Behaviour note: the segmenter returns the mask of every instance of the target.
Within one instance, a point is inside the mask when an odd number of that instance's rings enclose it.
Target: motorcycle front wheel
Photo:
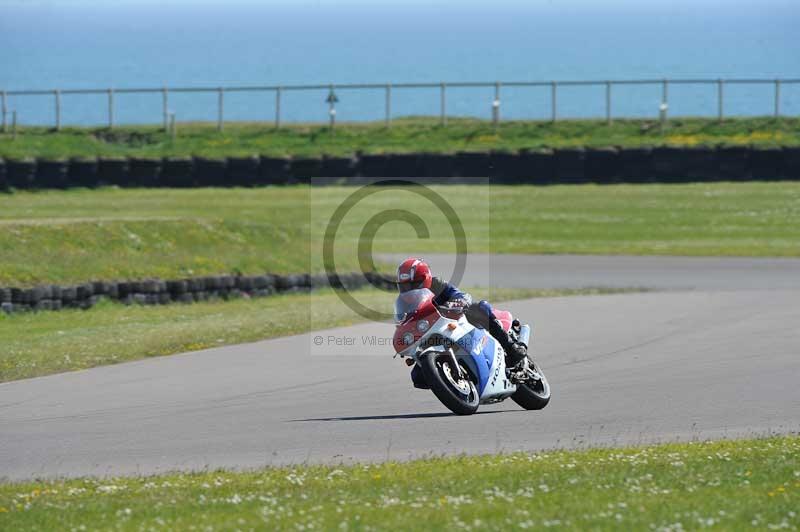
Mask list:
[[[463,377],[459,375],[459,369],[455,368],[452,357],[445,353],[435,353],[421,357],[420,364],[422,371],[434,394],[446,407],[456,414],[461,415],[470,415],[477,411],[479,404],[479,395],[475,384],[471,379],[465,366],[461,364],[461,373]]]

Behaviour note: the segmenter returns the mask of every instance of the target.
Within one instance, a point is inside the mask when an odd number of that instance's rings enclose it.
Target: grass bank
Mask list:
[[[0,484],[0,525],[9,530],[92,529],[250,530],[463,530],[535,529],[608,530],[797,529],[800,521],[800,437],[788,436],[765,439],[661,445],[635,448],[583,450],[452,458],[342,467],[312,466],[264,469],[240,474],[222,471],[137,478],[86,479]]]
[[[184,305],[154,306],[126,306],[105,301],[92,309],[6,315],[0,312],[0,382],[141,359],[302,333],[307,331],[348,325],[365,321],[341,302],[331,290],[309,294],[287,294],[249,300],[213,301]],[[558,290],[478,289],[473,291],[475,297],[489,299],[496,302],[513,298],[548,297],[563,295],[584,295],[620,292],[605,289]],[[364,290],[353,292],[357,300],[370,308],[391,312],[394,295],[376,290]]]
[[[517,150],[525,148],[592,146],[674,146],[719,145],[800,146],[800,118],[729,118],[722,123],[710,118],[674,118],[663,132],[654,120],[617,120],[608,126],[604,120],[523,121],[504,121],[496,129],[486,120],[450,118],[446,127],[441,127],[436,118],[414,118],[396,119],[388,130],[382,122],[338,124],[333,137],[325,125],[288,125],[276,130],[270,123],[227,123],[223,132],[217,131],[215,123],[181,123],[174,141],[157,126],[118,127],[113,130],[102,128],[65,128],[60,133],[44,127],[22,127],[13,141],[11,134],[0,135],[0,157],[11,158],[35,157],[58,158],[97,156],[149,156],[153,157],[184,156],[222,157],[258,154],[267,155],[348,155],[358,151],[369,153],[447,152],[489,150]]]
[[[193,275],[284,273],[320,271],[321,238],[334,210],[354,191],[354,187],[291,187],[250,189],[116,189],[24,192],[0,196],[0,286],[26,286],[45,283],[74,283],[100,279],[179,278]],[[675,185],[490,186],[432,186],[451,205],[463,224],[470,252],[755,256],[800,256],[800,183],[722,183]],[[358,204],[343,220],[336,239],[339,271],[357,271],[357,242],[368,219],[394,209],[407,209],[419,215],[429,228],[430,238],[418,238],[405,222],[391,221],[380,227],[373,243],[374,252],[451,252],[456,250],[451,221],[411,191],[383,191]]]

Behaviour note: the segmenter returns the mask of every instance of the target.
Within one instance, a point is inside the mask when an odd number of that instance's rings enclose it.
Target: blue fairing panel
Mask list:
[[[476,328],[469,333],[460,338],[456,343],[461,347],[463,351],[470,354],[477,369],[478,373],[478,393],[482,394],[489,379],[495,348],[495,341],[485,330]]]

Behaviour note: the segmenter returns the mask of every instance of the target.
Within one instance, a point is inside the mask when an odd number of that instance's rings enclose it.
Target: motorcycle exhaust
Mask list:
[[[518,335],[519,342],[523,344],[528,348],[531,331],[531,329],[529,325],[526,324],[521,326]]]

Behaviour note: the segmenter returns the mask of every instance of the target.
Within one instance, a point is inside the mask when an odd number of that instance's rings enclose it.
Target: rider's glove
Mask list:
[[[439,306],[439,308],[447,312],[462,313],[464,312],[469,303],[466,299],[458,298],[459,299],[450,300]]]
[[[462,309],[467,307],[469,303],[465,299],[461,298],[459,298],[449,302],[450,306],[454,308],[462,308]]]

